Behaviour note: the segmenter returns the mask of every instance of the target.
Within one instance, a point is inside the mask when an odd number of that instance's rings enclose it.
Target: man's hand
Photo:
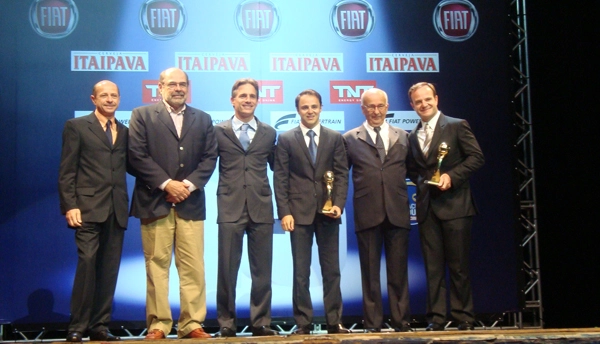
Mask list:
[[[292,215],[285,215],[281,220],[281,224],[282,228],[284,231],[288,231],[290,232],[294,230],[294,219]]]
[[[71,209],[66,212],[65,217],[67,222],[70,227],[81,227],[82,224],[81,213],[80,209],[76,208],[75,209]]]
[[[179,203],[183,201],[189,197],[190,193],[187,185],[182,182],[174,180],[172,180],[165,186],[164,190],[167,194],[166,196],[166,200],[171,203]]]
[[[445,174],[442,174],[440,178],[439,185],[437,186],[440,190],[444,191],[450,188],[451,188],[452,185],[450,176],[448,174],[444,173]]]
[[[325,215],[332,218],[337,219],[341,217],[341,213],[342,213],[341,209],[337,206],[333,206],[331,209],[331,213],[322,213]]]

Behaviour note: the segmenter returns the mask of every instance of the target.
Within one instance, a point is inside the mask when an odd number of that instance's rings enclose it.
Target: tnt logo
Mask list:
[[[463,41],[469,39],[476,31],[478,24],[478,15],[474,6],[468,0],[446,0],[439,3],[434,11],[434,15],[433,20],[436,30],[441,37],[447,40],[457,42]]]
[[[273,81],[269,81],[262,80],[258,81],[259,86],[259,103],[276,104],[283,104],[283,81],[279,80]]]
[[[142,102],[146,104],[156,103],[162,100],[162,98],[159,92],[158,86],[159,80],[142,80]],[[188,86],[187,93],[187,98],[186,103],[192,103],[191,81]]]
[[[360,103],[360,98],[363,92],[369,89],[376,87],[376,80],[330,80],[330,103],[340,103],[345,104],[356,103]]]
[[[278,10],[274,4],[268,0],[247,0],[241,2],[236,9],[235,16],[237,27],[242,34],[249,39],[257,41],[266,40],[276,33],[280,24],[280,20]]]
[[[375,20],[373,9],[369,3],[363,0],[340,0],[332,9],[330,15],[331,26],[338,35],[345,40],[350,41],[358,41],[367,37],[372,31],[374,26]]]
[[[74,31],[79,17],[77,8],[73,0],[35,0],[30,7],[29,15],[30,23],[33,29],[41,36],[46,38],[57,39],[65,37]]]
[[[140,12],[140,22],[145,31],[151,36],[156,39],[163,40],[171,39],[177,36],[184,28],[186,24],[186,13],[182,3],[178,0],[146,0],[142,6]]]

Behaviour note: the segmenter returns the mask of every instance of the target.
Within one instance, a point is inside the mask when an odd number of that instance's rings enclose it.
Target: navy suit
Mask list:
[[[247,232],[248,240],[248,251],[252,282],[250,301],[250,322],[253,327],[269,326],[271,321],[271,299],[272,295],[271,282],[273,238],[273,210],[272,193],[267,175],[267,165],[273,167],[274,159],[276,132],[272,127],[256,119],[257,126],[255,134],[246,151],[233,130],[231,120],[223,121],[214,127],[218,144],[219,160],[219,182],[217,192],[219,234],[218,247],[217,314],[220,328],[226,327],[235,330],[237,325],[236,306],[236,285],[243,247],[243,235]]]
[[[469,182],[470,175],[484,165],[484,156],[467,121],[446,116],[440,113],[430,145],[430,153],[426,158],[420,147],[417,135],[421,123],[409,134],[410,150],[410,164],[409,171],[411,179],[417,184],[417,217],[428,284],[427,309],[426,317],[430,323],[443,323],[446,319],[446,295],[445,266],[448,265],[450,276],[450,295],[451,313],[455,321],[474,321],[473,301],[469,269],[469,258],[472,218],[477,212]],[[440,172],[448,174],[451,179],[451,188],[443,192],[435,186],[426,184],[424,180],[430,180],[438,164],[437,149],[442,142],[446,143],[450,148],[442,163]]]
[[[112,146],[96,115],[92,113],[86,116],[68,120],[64,126],[62,150],[58,184],[60,200],[60,209],[63,214],[72,209],[81,209],[82,226],[75,228],[75,239],[78,250],[78,263],[73,288],[71,304],[71,321],[68,332],[84,332],[89,329],[93,333],[105,331],[110,318],[113,300],[121,257],[124,233],[128,220],[128,198],[126,182],[128,129],[117,121],[117,138]]]
[[[339,219],[333,219],[322,214],[326,190],[322,179],[326,171],[334,172],[333,195],[333,205],[343,209],[345,205],[348,183],[348,175],[347,162],[341,134],[333,130],[321,126],[316,161],[313,165],[303,134],[300,127],[287,131],[279,136],[276,153],[274,177],[278,215],[280,219],[291,214],[295,222],[295,229],[291,233],[292,252],[294,264],[293,304],[294,316],[297,326],[303,328],[309,327],[313,319],[313,310],[309,287],[310,270],[313,236],[316,237],[322,274],[324,305],[327,325],[332,326],[341,324],[342,308],[342,299],[340,287],[339,252]]]

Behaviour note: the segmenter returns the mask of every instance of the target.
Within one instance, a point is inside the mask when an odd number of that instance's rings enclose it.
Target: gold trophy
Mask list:
[[[335,213],[331,210],[333,206],[332,199],[333,185],[334,179],[334,175],[332,171],[326,171],[323,177],[323,181],[326,187],[326,199],[324,205],[322,209],[322,213],[327,214],[332,214]]]
[[[447,155],[450,148],[445,142],[443,142],[439,145],[437,159],[438,160],[437,167],[431,179],[432,180],[426,180],[425,182],[426,184],[435,185],[439,185],[440,177],[441,175],[440,170],[442,162],[445,156]]]

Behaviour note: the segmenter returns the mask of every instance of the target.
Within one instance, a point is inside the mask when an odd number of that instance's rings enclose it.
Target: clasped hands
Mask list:
[[[168,202],[176,204],[182,202],[190,196],[189,186],[183,182],[174,180],[170,180],[165,187],[164,190],[167,194],[165,197]]]

